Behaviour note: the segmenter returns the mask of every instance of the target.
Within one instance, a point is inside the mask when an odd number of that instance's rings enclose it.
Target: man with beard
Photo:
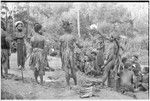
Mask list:
[[[77,67],[75,65],[75,55],[74,51],[75,49],[75,45],[79,47],[80,49],[81,47],[77,42],[77,38],[73,35],[72,30],[72,29],[69,22],[67,21],[63,21],[63,27],[65,32],[64,35],[63,34],[60,38],[60,53],[62,64],[62,68],[65,73],[67,85],[68,85],[70,89],[70,82],[69,84],[70,78],[73,78],[75,85],[77,85],[77,80],[76,75]]]

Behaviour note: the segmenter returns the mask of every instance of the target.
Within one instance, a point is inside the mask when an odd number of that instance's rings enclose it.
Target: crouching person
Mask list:
[[[137,89],[134,90],[137,91],[148,91],[149,89],[149,67],[144,67],[144,69],[142,71],[142,75],[141,82],[139,84]]]
[[[132,93],[134,93],[134,85],[133,81],[134,77],[135,76],[133,71],[130,71],[128,68],[130,67],[127,65],[125,65],[123,70],[121,71],[120,76],[120,89],[122,93],[133,97],[135,98],[136,96]]]

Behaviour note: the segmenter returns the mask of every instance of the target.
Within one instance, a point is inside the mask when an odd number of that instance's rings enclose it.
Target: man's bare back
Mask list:
[[[134,73],[133,72],[126,69],[124,69],[121,76],[121,84],[126,85],[131,85],[133,83],[131,83],[133,79],[133,75]]]
[[[124,69],[121,74],[120,77],[120,81],[121,87],[123,87],[125,91],[133,91],[134,90],[133,86],[133,82],[134,72],[124,68]]]

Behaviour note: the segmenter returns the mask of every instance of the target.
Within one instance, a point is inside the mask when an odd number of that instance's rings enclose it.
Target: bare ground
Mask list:
[[[73,86],[74,84],[72,79],[71,81],[71,85],[74,87],[71,90],[67,89],[65,80],[64,76],[64,72],[60,69],[61,65],[60,58],[48,57],[50,66],[56,70],[54,71],[47,71],[45,76],[44,77],[44,81],[45,81],[43,86],[35,83],[33,75],[33,72],[29,69],[28,62],[27,60],[26,64],[26,68],[24,72],[24,83],[22,82],[21,77],[21,72],[22,71],[18,70],[16,58],[16,54],[12,54],[10,58],[11,63],[10,61],[11,68],[9,71],[10,75],[9,75],[8,79],[2,79],[1,86],[1,92],[2,98],[19,99],[81,99],[80,97],[80,93],[79,91],[86,82],[91,81],[100,81],[100,78],[90,78],[79,72],[77,74],[78,82],[78,86],[76,87]],[[88,98],[89,99],[132,99],[134,98],[114,91],[109,88],[101,88],[99,92],[96,92],[96,96]],[[148,92],[137,92],[139,93],[135,93],[138,99],[148,99]]]

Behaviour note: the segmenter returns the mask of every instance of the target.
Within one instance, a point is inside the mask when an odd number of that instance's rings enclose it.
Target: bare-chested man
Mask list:
[[[76,74],[77,67],[75,65],[75,52],[74,54],[75,45],[79,47],[80,48],[82,47],[77,43],[77,39],[72,33],[72,29],[69,22],[67,21],[63,21],[63,27],[65,32],[64,35],[60,37],[60,54],[62,63],[62,67],[63,71],[65,71],[67,85],[68,85],[70,89],[70,82],[69,84],[70,78],[73,78],[75,85],[77,85],[77,81]]]
[[[30,41],[31,45],[31,55],[29,65],[34,72],[34,76],[37,83],[39,83],[37,78],[38,78],[39,75],[41,81],[40,82],[42,85],[43,83],[43,77],[45,74],[45,68],[47,64],[47,56],[48,52],[46,47],[45,46],[45,42],[46,44],[45,38],[42,34],[41,31],[42,25],[41,25],[38,23],[37,22],[34,26],[34,32],[35,30],[34,35],[33,37],[32,37]]]
[[[133,81],[134,77],[134,72],[129,70],[127,65],[125,65],[123,70],[122,71],[120,75],[120,83],[121,87],[123,90],[124,91],[132,91],[133,93],[134,89]]]
[[[136,98],[136,96],[134,94],[134,79],[135,75],[133,71],[129,70],[129,65],[124,65],[124,67],[120,74],[120,87],[119,87],[122,93],[126,95],[130,96],[134,98]]]
[[[112,36],[111,37],[110,41],[114,43],[113,44],[112,48],[109,53],[107,61],[104,65],[105,66],[103,66],[105,70],[104,71],[104,75],[102,81],[103,86],[108,77],[111,69],[115,69],[114,70],[116,69],[114,68],[117,60],[118,60],[119,52],[120,47],[119,42],[120,37],[118,36],[114,36],[116,35]]]

